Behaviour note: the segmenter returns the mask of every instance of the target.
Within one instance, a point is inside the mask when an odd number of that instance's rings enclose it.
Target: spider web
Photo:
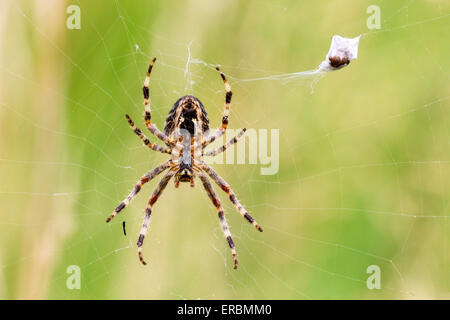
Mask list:
[[[364,1],[344,9],[328,1],[300,5],[285,1],[276,5],[258,1],[228,4],[203,2],[164,5],[155,3],[136,8],[117,0],[111,3],[76,2],[81,9],[81,30],[66,30],[64,4],[22,4],[2,3],[0,69],[0,114],[2,137],[0,150],[1,198],[0,298],[100,298],[181,299],[448,298],[449,286],[449,120],[448,55],[450,8],[444,1]],[[144,244],[144,256],[150,265],[140,266],[135,246],[147,200],[159,179],[152,180],[126,209],[108,225],[104,221],[131,189],[140,176],[164,161],[168,156],[146,150],[130,129],[123,116],[128,112],[138,126],[144,130],[141,87],[149,60],[158,57],[151,79],[152,119],[161,128],[170,106],[182,95],[193,94],[204,103],[213,127],[219,125],[223,109],[224,87],[214,67],[219,66],[227,74],[233,89],[230,128],[280,129],[280,169],[276,175],[260,175],[261,164],[212,164],[230,184],[244,206],[263,227],[264,233],[257,233],[238,213],[217,187],[237,247],[240,264],[238,271],[232,270],[232,260],[215,211],[198,180],[195,189],[183,185],[176,190],[171,182],[155,205],[148,236]],[[306,76],[300,71],[313,69],[324,59],[333,33],[352,37],[362,34],[359,58],[343,70],[319,76]],[[367,30],[365,9],[373,3],[381,8],[381,30]],[[82,273],[80,291],[66,288],[67,266],[78,265]],[[381,290],[368,290],[366,269],[373,264],[381,268]],[[276,75],[294,74],[287,82]],[[126,237],[122,230],[122,221],[126,221]]]

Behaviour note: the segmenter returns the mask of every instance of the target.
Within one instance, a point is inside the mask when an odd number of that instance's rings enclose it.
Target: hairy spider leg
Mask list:
[[[171,166],[171,161],[169,160],[159,166],[151,170],[144,175],[140,179],[136,184],[133,189],[127,197],[117,206],[112,214],[107,218],[106,222],[111,221],[119,212],[123,210],[138,193],[141,189],[144,184],[148,182],[161,173]]]
[[[217,194],[213,188],[207,177],[200,171],[199,176],[207,193],[213,204],[216,208],[218,213],[219,221],[220,221],[222,230],[229,246],[231,250],[232,255],[234,262],[234,269],[237,269],[238,265],[237,255],[234,243],[232,239],[231,235],[224,213],[224,211],[221,205],[220,200]]]
[[[259,231],[262,232],[263,230],[255,220],[245,209],[240,203],[237,198],[235,194],[228,183],[221,177],[209,166],[203,162],[201,167],[220,188],[225,192],[226,192],[229,198],[233,205],[241,215]]]
[[[225,102],[223,115],[222,120],[222,124],[220,128],[212,135],[207,138],[203,143],[204,148],[205,147],[211,143],[224,134],[227,128],[229,120],[230,108],[231,101],[232,95],[231,87],[226,78],[223,72],[217,67],[216,69],[219,73],[224,83],[225,88],[226,92],[225,97]]]
[[[128,114],[127,113],[126,118],[130,126],[137,136],[143,141],[144,145],[145,145],[152,150],[157,151],[163,153],[171,154],[171,148],[166,147],[164,146],[160,146],[149,141],[149,139],[144,135],[140,129],[136,127],[134,123]]]
[[[229,140],[226,144],[221,146],[214,150],[207,151],[203,153],[203,156],[216,156],[221,153],[223,152],[232,145],[236,143],[240,137],[241,138],[245,133],[247,128],[243,128],[236,136]]]
[[[143,258],[142,253],[142,247],[145,237],[147,233],[151,215],[152,210],[152,206],[158,199],[170,180],[176,172],[176,166],[174,168],[167,172],[160,181],[157,187],[152,194],[148,202],[145,212],[145,214],[137,243],[138,249],[138,253],[139,259],[143,265],[147,265]]]
[[[173,146],[174,141],[172,141],[151,122],[151,111],[149,93],[149,84],[151,72],[154,64],[157,58],[153,58],[153,59],[149,66],[146,77],[144,82],[143,91],[145,110],[145,114],[144,118],[146,126],[150,132],[160,139],[162,141],[169,147]]]

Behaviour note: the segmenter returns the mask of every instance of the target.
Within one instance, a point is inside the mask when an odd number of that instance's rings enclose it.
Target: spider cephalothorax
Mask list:
[[[202,156],[215,156],[223,152],[245,134],[246,128],[226,144],[216,149],[207,151],[205,149],[208,145],[223,135],[227,128],[232,94],[231,89],[224,74],[217,67],[225,86],[226,92],[224,109],[221,127],[209,136],[209,122],[207,113],[200,100],[190,95],[184,96],[177,100],[169,112],[164,125],[164,132],[160,131],[151,121],[151,115],[149,91],[150,74],[156,59],[154,58],[149,67],[143,88],[145,111],[145,124],[149,131],[163,142],[166,146],[160,146],[151,142],[133,122],[127,114],[126,117],[131,127],[146,146],[155,151],[170,154],[171,158],[159,166],[151,170],[141,177],[130,193],[116,208],[112,214],[108,217],[107,222],[114,218],[120,211],[124,209],[137,194],[141,190],[142,186],[164,171],[169,170],[161,179],[157,187],[152,194],[148,202],[140,234],[137,242],[139,259],[144,265],[146,264],[142,256],[142,245],[148,229],[153,205],[167,185],[170,179],[174,177],[175,186],[178,187],[180,182],[189,182],[193,188],[196,177],[200,179],[210,199],[217,210],[220,223],[228,244],[231,249],[234,262],[234,268],[237,268],[238,263],[236,251],[221,203],[207,176],[208,176],[225,192],[235,208],[249,222],[255,226],[257,230],[262,231],[261,227],[257,223],[242,206],[228,183],[221,177],[207,164],[202,160]]]

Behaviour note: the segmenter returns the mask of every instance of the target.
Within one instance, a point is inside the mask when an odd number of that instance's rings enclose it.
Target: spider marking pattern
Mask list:
[[[224,108],[221,125],[213,134],[206,136],[209,131],[209,121],[207,113],[202,103],[196,97],[189,95],[184,96],[177,100],[169,112],[164,125],[164,130],[160,131],[155,124],[151,122],[151,110],[149,89],[150,77],[156,58],[150,63],[144,83],[143,90],[145,113],[144,118],[147,129],[162,142],[164,147],[151,142],[134,123],[130,116],[125,115],[130,126],[135,133],[149,149],[171,155],[170,159],[143,175],[126,198],[118,205],[105,222],[109,222],[135,198],[143,186],[160,174],[167,170],[158,185],[149,198],[137,243],[139,259],[143,265],[147,265],[142,254],[142,249],[149,225],[153,206],[164,190],[170,180],[174,178],[175,187],[179,186],[180,182],[189,182],[191,187],[195,187],[195,178],[198,177],[201,181],[209,198],[216,209],[221,227],[232,254],[235,270],[238,265],[236,249],[230,232],[220,200],[210,181],[214,181],[227,195],[232,204],[241,215],[259,231],[262,232],[262,228],[240,203],[231,187],[218,173],[202,160],[202,156],[216,156],[238,141],[245,133],[245,128],[229,141],[217,149],[206,151],[206,147],[225,133],[228,125],[232,93],[231,88],[223,72],[216,68],[222,79],[226,90]]]

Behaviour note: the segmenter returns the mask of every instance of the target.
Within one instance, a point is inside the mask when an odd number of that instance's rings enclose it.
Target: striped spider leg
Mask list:
[[[208,165],[202,161],[201,166],[202,170],[207,173],[210,177],[228,196],[233,205],[240,214],[259,231],[262,232],[263,230],[255,220],[245,209],[240,203],[230,185]]]
[[[221,153],[223,152],[232,145],[236,143],[240,137],[241,138],[245,133],[247,128],[243,128],[236,136],[231,139],[225,144],[221,146],[214,150],[207,151],[203,151],[203,156],[216,156]]]
[[[231,250],[234,263],[234,269],[237,269],[238,264],[237,255],[234,243],[232,239],[230,231],[224,213],[220,200],[218,196],[208,179],[203,172],[199,171],[198,174],[199,177],[202,182],[205,189],[214,206],[216,207],[218,213],[218,217],[221,225],[222,230],[229,246]]]
[[[130,193],[115,209],[111,215],[107,218],[106,222],[110,221],[121,211],[127,206],[130,202],[139,192],[144,184],[145,184],[170,167],[171,165],[171,160],[168,160],[159,166],[148,172],[143,176],[140,179],[136,184],[133,189]]]
[[[168,161],[170,169],[161,179],[158,185],[153,192],[149,199],[147,206],[145,210],[145,214],[137,243],[138,251],[138,256],[140,261],[143,265],[147,264],[143,258],[142,251],[143,242],[146,235],[149,227],[153,204],[156,202],[166,187],[171,178],[176,174],[179,169],[180,156],[183,145],[179,142],[174,146],[171,159]]]
[[[138,193],[144,184],[148,182],[167,169],[171,168],[161,179],[157,187],[152,194],[150,198],[146,209],[144,218],[137,244],[138,248],[138,256],[142,264],[146,265],[146,263],[143,259],[142,254],[142,245],[148,229],[152,210],[152,206],[157,200],[165,188],[170,179],[173,177],[179,168],[176,160],[174,161],[180,153],[182,146],[179,142],[173,149],[172,158],[161,165],[150,171],[141,178],[130,193],[116,208],[106,221],[107,222],[111,221],[119,212],[123,210]]]
[[[216,70],[219,72],[222,79],[223,80],[226,92],[225,96],[224,113],[223,111],[222,122],[221,127],[213,134],[211,135],[203,141],[203,147],[205,147],[220,137],[224,134],[227,128],[228,124],[230,111],[230,107],[232,95],[231,87],[226,78],[223,72],[217,67]]]
[[[150,132],[166,144],[167,146],[172,147],[174,143],[167,135],[159,130],[154,123],[151,122],[151,111],[149,91],[149,84],[151,72],[154,64],[157,58],[153,58],[153,59],[149,66],[146,77],[144,81],[143,91],[145,111],[145,114],[144,118],[146,126]]]
[[[234,263],[234,269],[237,269],[238,265],[237,254],[235,247],[228,224],[226,220],[223,208],[220,199],[206,176],[202,171],[202,162],[201,158],[203,151],[203,146],[201,142],[201,137],[198,133],[200,128],[195,120],[194,123],[196,127],[193,147],[194,163],[195,174],[199,177],[208,196],[211,200],[217,211],[222,230],[229,246],[230,247]],[[224,151],[227,147],[223,146],[223,147],[219,153]],[[245,132],[245,129],[238,135],[242,136]],[[237,137],[235,137],[236,141],[228,143],[231,145],[237,141]]]
[[[158,185],[150,197],[147,206],[145,210],[145,214],[137,243],[138,251],[138,255],[139,259],[143,265],[148,264],[144,260],[142,254],[142,248],[145,237],[147,233],[150,221],[152,210],[152,206],[158,199],[161,194],[164,190],[170,180],[175,174],[178,169],[176,165],[168,171],[161,179]]]
[[[129,124],[132,129],[136,134],[143,142],[149,149],[163,153],[170,154],[171,154],[171,148],[166,147],[164,146],[160,146],[149,141],[149,139],[143,134],[141,130],[134,125],[134,123],[128,114],[125,116],[128,121]]]
[[[196,161],[196,166],[200,170],[197,174],[202,182],[205,189],[214,206],[216,207],[223,232],[231,251],[234,262],[234,269],[237,269],[238,265],[237,254],[233,240],[223,210],[220,199],[206,176],[202,171],[206,172],[210,177],[222,190],[226,192],[230,200],[239,213],[259,231],[262,232],[263,230],[255,220],[245,209],[240,203],[230,185],[211,168],[205,163],[201,161],[199,162]]]
[[[149,199],[147,206],[145,210],[145,214],[137,243],[138,251],[138,256],[140,261],[143,265],[147,264],[143,258],[142,253],[142,248],[145,237],[147,233],[150,221],[152,210],[152,206],[158,199],[166,187],[171,178],[180,171],[180,163],[182,163],[182,159],[181,155],[184,147],[183,138],[181,138],[176,144],[171,155],[171,159],[169,160],[171,168],[161,179],[158,185],[153,192]],[[179,183],[177,180],[176,187]]]

